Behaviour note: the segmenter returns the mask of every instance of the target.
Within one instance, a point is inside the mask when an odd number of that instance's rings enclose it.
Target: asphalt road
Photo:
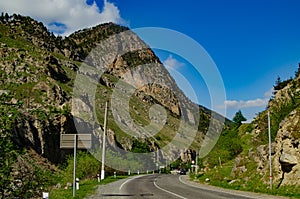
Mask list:
[[[94,196],[88,197],[88,199],[110,198],[125,199],[170,199],[228,199],[253,199],[262,198],[266,199],[277,198],[284,198],[282,197],[275,197],[266,195],[244,192],[222,189],[190,182],[187,178],[187,176],[171,175],[162,175],[155,174],[149,175],[136,176],[103,186],[99,186],[99,188]]]

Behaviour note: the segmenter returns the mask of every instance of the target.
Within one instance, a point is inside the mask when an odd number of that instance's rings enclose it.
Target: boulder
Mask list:
[[[297,157],[294,155],[293,155],[283,152],[280,157],[279,161],[283,164],[296,165],[298,162]]]

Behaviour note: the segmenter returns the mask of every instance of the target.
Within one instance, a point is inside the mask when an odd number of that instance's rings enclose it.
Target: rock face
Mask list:
[[[280,124],[280,128],[277,134],[275,142],[276,142],[275,149],[276,152],[274,156],[274,180],[282,180],[281,185],[290,184],[299,184],[300,182],[300,142],[299,138],[295,137],[293,129],[296,129],[300,122],[300,113],[298,109],[290,113],[286,119]]]
[[[26,148],[31,148],[35,150],[39,154],[47,158],[51,162],[56,164],[61,162],[64,158],[65,153],[60,150],[60,133],[72,133],[77,132],[71,118],[67,118],[70,116],[64,116],[56,115],[46,120],[40,120],[32,116],[28,116],[27,120],[18,123],[13,130],[13,138],[15,142],[19,147]]]

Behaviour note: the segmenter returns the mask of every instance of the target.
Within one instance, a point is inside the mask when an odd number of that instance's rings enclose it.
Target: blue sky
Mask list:
[[[229,100],[227,109],[228,117],[232,118],[234,114],[240,108],[249,121],[260,111],[265,108],[265,103],[270,96],[268,94],[274,83],[278,75],[283,79],[293,76],[300,60],[300,26],[299,15],[300,1],[280,1],[276,0],[264,1],[259,0],[249,1],[230,0],[224,1],[194,1],[190,0],[182,1],[133,1],[135,0],[123,1],[113,1],[119,7],[122,17],[128,21],[131,28],[144,27],[148,26],[169,28],[183,33],[194,39],[205,48],[216,64],[222,76],[226,91],[227,100]],[[189,73],[189,67],[181,66],[179,70],[185,73]],[[201,98],[200,103],[209,107],[209,103],[205,99]],[[161,58],[165,60],[167,56],[162,54]],[[193,80],[197,86],[197,80]]]
[[[215,63],[222,77],[226,91],[227,117],[232,118],[235,112],[240,109],[249,121],[259,112],[265,109],[266,103],[270,97],[269,93],[278,75],[284,80],[294,75],[300,61],[300,1],[294,0],[241,0],[216,0],[206,1],[188,0],[182,1],[172,0],[154,0],[150,1],[142,0],[96,0],[96,4],[91,0],[86,1],[80,0],[57,0],[53,1],[47,0],[13,0],[0,2],[0,10],[11,13],[16,12],[28,15],[45,23],[51,29],[66,35],[77,29],[88,27],[104,22],[111,21],[128,26],[133,29],[144,27],[160,27],[175,30],[189,36],[200,44],[207,52]],[[193,67],[183,58],[173,54],[153,49],[163,62],[169,64],[172,69],[185,76],[190,82],[199,97],[199,103],[210,108],[210,101],[207,97],[208,93],[203,80],[193,72]],[[65,24],[62,30],[54,24]]]
[[[169,28],[183,33],[194,39],[205,48],[216,64],[222,76],[226,91],[227,100],[229,100],[227,110],[227,116],[231,119],[237,110],[241,109],[249,121],[260,111],[264,109],[271,89],[278,75],[283,79],[293,76],[300,60],[300,26],[299,15],[300,1],[280,1],[276,0],[264,1],[259,0],[249,1],[220,1],[194,1],[190,0],[182,1],[132,1],[134,0],[124,1],[114,1],[121,11],[122,17],[128,21],[131,28],[152,26]],[[189,67],[181,66],[179,70],[185,73],[189,73]],[[201,97],[200,103],[209,107],[209,102]],[[166,55],[162,55],[161,58],[166,60]],[[197,86],[197,80],[193,80]]]

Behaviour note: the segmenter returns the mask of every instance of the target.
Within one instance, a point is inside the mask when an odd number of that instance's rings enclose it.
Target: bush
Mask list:
[[[134,139],[133,144],[131,152],[136,153],[145,153],[150,152],[150,148],[147,142],[143,142],[136,140],[135,141]]]
[[[80,179],[84,179],[92,177],[99,173],[101,167],[101,163],[93,156],[88,152],[79,151],[77,154],[76,161],[76,177]],[[73,178],[73,165],[74,161],[73,156],[69,156],[67,161],[67,165],[65,169],[63,169],[64,181],[67,182],[72,182]]]

